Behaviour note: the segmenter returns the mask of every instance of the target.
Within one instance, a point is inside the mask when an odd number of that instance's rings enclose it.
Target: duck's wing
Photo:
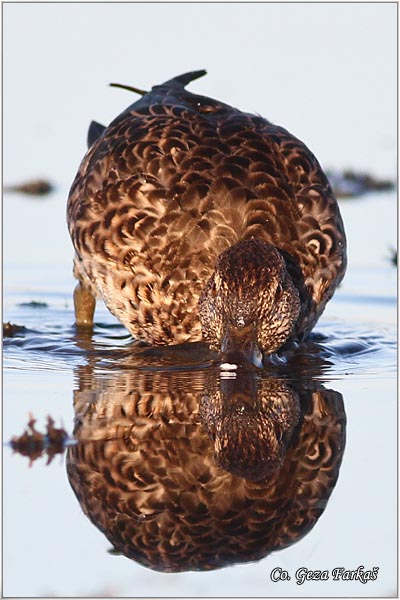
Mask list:
[[[229,148],[221,143],[210,116],[215,112],[235,110],[214,101],[192,95],[184,89],[184,84],[192,75],[174,79],[171,83],[157,86],[113,121],[91,147],[82,162],[70,192],[67,209],[69,229],[76,250],[75,273],[83,282],[93,282],[113,313],[135,334],[140,331],[150,343],[194,341],[202,338],[197,313],[197,303],[205,283],[211,275],[217,255],[237,240],[237,228],[243,220],[238,210],[229,208],[221,195],[222,182],[213,173],[214,166]],[[143,299],[153,310],[133,316]],[[153,307],[171,307],[161,315]]]
[[[343,278],[346,270],[347,260],[345,231],[338,204],[328,180],[315,156],[303,143],[281,127],[275,127],[278,134],[275,139],[277,149],[285,170],[287,179],[294,192],[297,207],[299,211],[299,218],[295,220],[290,234],[295,240],[295,254],[289,237],[282,236],[280,248],[295,257],[303,275],[306,294],[311,300],[311,306],[307,308],[308,314],[303,312],[303,330],[307,334],[323,311],[326,304]]]

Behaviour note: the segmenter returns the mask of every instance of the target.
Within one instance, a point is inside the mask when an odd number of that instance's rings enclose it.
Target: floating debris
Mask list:
[[[397,267],[398,261],[398,254],[397,249],[391,247],[389,251],[390,253],[389,259],[392,264]]]
[[[107,550],[108,555],[109,554],[115,556],[123,556],[123,552],[115,548],[116,547],[112,547]]]
[[[337,198],[352,197],[360,196],[372,191],[390,191],[395,189],[395,182],[385,179],[379,179],[366,173],[356,172],[348,169],[341,172],[339,171],[327,171],[327,176],[333,188],[334,194]]]
[[[24,432],[21,436],[15,436],[11,439],[10,444],[13,450],[21,455],[30,457],[30,467],[35,460],[45,454],[48,456],[47,465],[50,464],[56,454],[63,454],[67,446],[72,440],[64,428],[55,428],[53,419],[49,416],[47,418],[47,432],[43,434],[38,431],[35,427],[36,419],[30,414],[30,419]]]
[[[16,185],[5,186],[4,191],[9,192],[16,192],[34,196],[42,196],[50,194],[55,189],[53,184],[46,180],[38,179],[39,180],[34,180],[24,183]]]
[[[9,337],[13,337],[18,334],[26,332],[26,328],[23,326],[11,323],[12,322],[5,322],[7,323],[3,323],[3,336],[4,338]]]
[[[31,302],[26,302],[20,303],[17,305],[21,307],[36,308],[48,308],[49,305],[45,302],[37,301],[29,301]]]

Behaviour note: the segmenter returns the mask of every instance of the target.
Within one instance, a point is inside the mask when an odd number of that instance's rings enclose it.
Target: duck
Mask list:
[[[166,346],[201,341],[228,362],[243,362],[262,367],[264,358],[307,338],[344,276],[346,269],[346,236],[338,204],[329,181],[317,159],[307,146],[285,129],[256,114],[247,113],[214,99],[186,91],[186,85],[207,73],[201,70],[183,74],[154,87],[148,92],[131,88],[142,95],[106,127],[92,121],[88,136],[89,148],[80,165],[68,197],[67,222],[75,252],[74,275],[78,282],[74,292],[75,319],[77,327],[91,327],[97,298],[102,298],[110,312],[125,326],[135,339],[151,346]]]

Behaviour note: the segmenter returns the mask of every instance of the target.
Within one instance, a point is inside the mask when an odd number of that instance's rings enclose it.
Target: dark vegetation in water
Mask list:
[[[13,337],[19,334],[22,334],[26,332],[26,328],[23,326],[11,323],[12,322],[5,322],[7,323],[3,323],[3,337],[5,338],[9,337]]]
[[[42,179],[38,179],[19,184],[7,186],[3,189],[8,192],[14,192],[21,193],[32,196],[44,196],[49,194],[54,191],[55,187],[50,181]]]
[[[356,172],[351,169],[346,169],[342,171],[327,170],[327,175],[333,188],[334,193],[337,198],[352,197],[360,196],[372,191],[391,191],[395,189],[395,182],[387,179],[380,179],[370,174],[363,172]],[[5,186],[3,191],[21,193],[26,195],[35,196],[47,196],[55,190],[55,185],[49,181],[44,179],[38,179],[14,185]]]
[[[390,248],[390,252],[389,259],[392,265],[396,266],[397,268],[398,260],[398,254],[397,249],[393,248]]]
[[[17,305],[21,307],[36,308],[48,308],[48,304],[46,302],[36,301],[33,300],[29,302],[24,302]]]
[[[361,196],[369,192],[378,191],[391,191],[395,189],[395,182],[385,179],[379,179],[368,173],[357,172],[348,169],[341,171],[327,171],[327,176],[333,188],[334,194],[337,198],[354,197]]]
[[[71,438],[63,427],[59,428],[54,427],[54,421],[49,415],[47,418],[46,433],[40,433],[35,427],[36,420],[30,414],[30,419],[25,430],[22,435],[13,437],[10,442],[13,451],[29,458],[31,464],[38,458],[47,455],[48,459],[46,464],[50,464],[56,454],[63,454],[69,442],[71,442]]]

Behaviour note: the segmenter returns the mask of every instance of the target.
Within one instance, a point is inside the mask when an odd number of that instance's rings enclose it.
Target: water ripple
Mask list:
[[[202,343],[165,347],[145,347],[132,338],[120,324],[96,323],[93,333],[78,332],[75,327],[55,325],[32,329],[20,327],[9,337],[4,338],[4,352],[5,366],[11,369],[36,370],[67,370],[72,367],[95,362],[98,369],[107,370],[137,368],[151,370],[155,369],[194,370],[205,368],[218,363],[217,354],[210,352]],[[357,329],[341,324],[328,322],[321,325],[304,344],[294,346],[265,360],[265,370],[270,373],[286,376],[340,377],[352,373],[387,374],[396,372],[396,340],[393,334],[385,329],[380,330]]]

